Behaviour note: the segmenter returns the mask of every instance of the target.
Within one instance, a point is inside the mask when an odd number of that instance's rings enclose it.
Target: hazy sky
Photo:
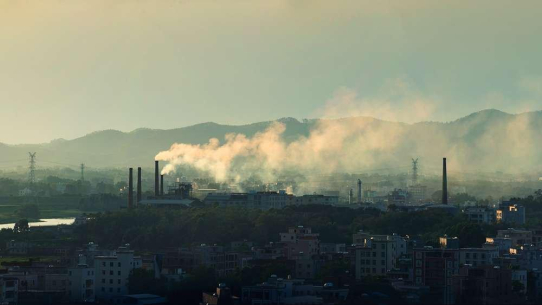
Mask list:
[[[48,0],[22,1],[0,0],[0,142],[9,143],[45,142],[55,138],[75,138],[96,130],[113,129],[128,131],[141,127],[158,128],[174,128],[208,121],[239,124],[290,116],[298,118],[325,116],[370,115],[410,122],[420,120],[449,120],[486,108],[495,108],[512,113],[542,109],[542,1],[408,1],[220,0],[150,1]]]

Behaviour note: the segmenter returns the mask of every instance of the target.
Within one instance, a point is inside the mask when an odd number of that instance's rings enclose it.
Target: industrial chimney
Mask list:
[[[128,192],[128,207],[130,210],[133,206],[133,168],[129,168],[129,173]]]
[[[163,196],[164,194],[164,175],[161,175],[160,178],[160,195]]]
[[[448,199],[447,180],[447,173],[446,158],[443,158],[443,177],[442,184],[443,182],[442,189],[442,204],[448,204]]]
[[[155,161],[155,196],[158,197],[159,195],[159,161]]]
[[[358,181],[358,199],[357,197],[358,203],[360,203],[362,202],[362,182],[359,178]]]
[[[349,204],[353,204],[353,190],[352,187],[349,191],[349,198],[348,202]]]
[[[138,205],[142,198],[142,187],[141,183],[142,175],[141,167],[138,167],[137,182],[137,197],[136,205]]]

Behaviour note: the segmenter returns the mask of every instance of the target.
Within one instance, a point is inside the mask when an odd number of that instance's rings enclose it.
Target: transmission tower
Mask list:
[[[31,189],[35,182],[35,177],[36,159],[36,152],[33,153],[29,152],[29,182]]]
[[[418,158],[414,159],[412,159],[412,181],[413,185],[417,185],[418,181]]]
[[[80,166],[81,172],[81,181],[83,182],[85,180],[84,177],[84,173],[85,165],[83,162]]]

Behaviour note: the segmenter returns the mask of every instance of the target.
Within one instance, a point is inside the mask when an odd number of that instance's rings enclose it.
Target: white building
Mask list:
[[[353,242],[356,246],[355,251],[355,265],[356,279],[360,279],[365,276],[372,275],[380,275],[378,276],[386,275],[388,271],[396,267],[396,259],[407,252],[406,240],[397,234],[389,235],[372,235],[365,232],[361,231],[353,235]]]
[[[69,292],[68,292],[70,301],[75,302],[95,302],[95,271],[94,267],[89,267],[86,263],[86,257],[80,254],[79,259],[79,263],[77,267],[68,269],[69,287]]]
[[[131,271],[142,267],[142,258],[134,256],[134,252],[125,247],[120,247],[112,256],[98,256],[94,258],[95,272],[96,300],[100,300],[109,301],[115,297],[128,294],[127,287],[127,282]]]

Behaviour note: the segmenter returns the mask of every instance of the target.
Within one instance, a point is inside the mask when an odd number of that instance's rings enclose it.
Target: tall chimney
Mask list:
[[[138,167],[137,182],[137,197],[136,205],[138,205],[142,198],[142,187],[141,183],[142,175],[141,167]]]
[[[361,203],[362,201],[362,182],[359,178],[358,180],[358,193],[357,197],[358,203]]]
[[[133,168],[129,168],[129,173],[128,192],[128,207],[130,210],[133,206]]]
[[[447,180],[447,173],[446,158],[443,158],[443,177],[442,184],[443,182],[442,189],[442,204],[448,204],[448,199]]]
[[[159,195],[159,161],[155,161],[155,196],[158,197]]]
[[[160,195],[163,196],[164,194],[164,175],[161,175],[160,178]]]

